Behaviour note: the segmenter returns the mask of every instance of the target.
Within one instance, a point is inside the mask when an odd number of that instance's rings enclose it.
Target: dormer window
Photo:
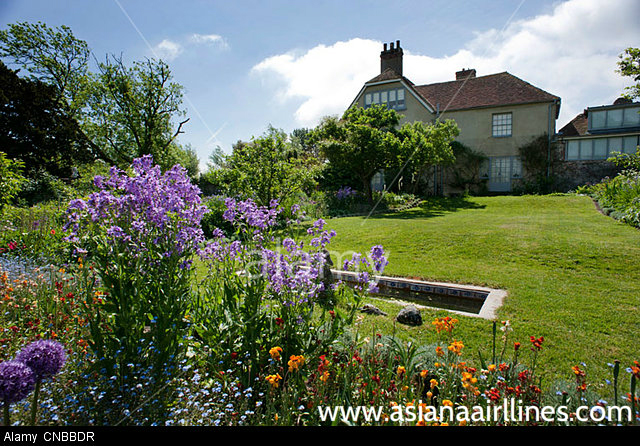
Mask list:
[[[406,109],[405,96],[405,92],[404,88],[398,88],[394,89],[384,90],[365,94],[364,101],[364,107],[367,108],[373,105],[385,104],[389,109],[402,110]]]
[[[589,132],[595,132],[607,130],[625,129],[631,127],[640,127],[640,107],[625,107],[623,108],[615,108],[606,110],[590,109],[588,111],[588,124]]]

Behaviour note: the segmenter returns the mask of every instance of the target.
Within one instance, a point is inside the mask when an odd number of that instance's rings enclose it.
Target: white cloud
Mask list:
[[[556,5],[551,13],[512,22],[502,30],[492,30],[480,33],[453,55],[437,58],[412,53],[410,48],[404,48],[404,75],[418,85],[453,80],[455,71],[465,68],[476,68],[478,76],[507,71],[540,88],[561,97],[562,105],[558,125],[562,126],[587,107],[612,103],[632,81],[615,72],[618,56],[626,47],[637,46],[640,36],[637,20],[640,15],[640,3],[635,0],[572,0]],[[252,71],[264,75],[275,74],[282,87],[276,93],[279,100],[295,99],[303,101],[294,114],[297,123],[308,126],[316,125],[323,115],[342,113],[366,81],[379,73],[381,42],[362,39],[354,39],[329,46],[320,45],[302,53],[287,53],[268,58],[253,67]]]
[[[167,39],[163,40],[153,48],[154,57],[160,58],[166,61],[171,61],[175,59],[189,47],[195,45],[214,45],[219,48],[223,49],[227,49],[228,45],[226,41],[222,36],[215,34],[199,34],[195,33],[186,38],[182,38],[179,42]]]
[[[224,49],[228,48],[228,44],[225,39],[221,36],[216,34],[203,34],[193,33],[189,38],[190,42],[197,44],[204,44],[215,45],[219,47]]]
[[[253,67],[252,71],[261,74],[275,73],[284,81],[282,89],[278,91],[277,98],[283,100],[294,98],[302,98],[303,102],[295,113],[295,118],[298,123],[307,126],[314,126],[321,117],[330,114],[341,113],[352,101],[364,82],[375,76],[379,67],[379,56],[381,44],[375,41],[360,39],[353,39],[346,42],[338,42],[330,46],[320,45],[302,54],[288,53],[267,58]]]
[[[154,55],[166,61],[173,61],[176,57],[182,53],[183,49],[182,45],[176,42],[170,41],[172,40],[165,39],[153,48]]]

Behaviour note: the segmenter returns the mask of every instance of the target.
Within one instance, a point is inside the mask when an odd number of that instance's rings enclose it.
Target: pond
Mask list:
[[[449,310],[471,316],[487,319],[495,319],[497,310],[502,304],[507,295],[506,291],[502,290],[468,285],[462,285],[447,283],[429,282],[407,278],[384,276],[376,276],[378,292],[371,295],[392,298],[398,300],[407,301],[430,307]],[[357,284],[357,273],[332,270],[333,280],[341,280],[348,284]]]

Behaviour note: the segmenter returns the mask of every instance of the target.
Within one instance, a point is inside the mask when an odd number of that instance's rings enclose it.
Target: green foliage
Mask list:
[[[88,62],[91,52],[87,43],[76,38],[68,27],[49,28],[43,23],[32,24],[25,22],[11,25],[8,29],[0,32],[0,56],[28,70],[32,81],[39,81],[51,88],[49,95],[69,117],[77,119],[83,132],[88,138],[84,138],[84,143],[89,145],[94,155],[125,169],[134,158],[149,154],[166,170],[178,162],[188,169],[192,177],[197,175],[195,152],[179,147],[175,142],[187,120],[182,105],[183,86],[173,82],[171,72],[167,64],[162,61],[151,60],[137,61],[130,66],[124,66],[121,57],[106,57],[104,62],[97,63],[98,71],[94,73],[89,71]],[[17,118],[25,120],[25,115],[21,113]],[[64,146],[64,142],[59,142],[58,149]]]
[[[182,120],[175,128],[172,122],[172,118],[184,116],[185,112],[181,108],[183,87],[172,81],[172,74],[167,64],[157,60],[135,61],[131,67],[125,66],[121,59],[114,56],[98,64],[99,73],[91,77],[87,117],[84,123],[85,132],[100,149],[120,165],[128,165],[134,158],[144,155],[151,154],[159,165],[165,170],[174,165],[176,151],[173,144],[188,119]]]
[[[636,227],[640,227],[640,149],[634,154],[618,154],[608,160],[616,165],[625,169],[619,174],[613,178],[606,178],[598,184],[592,185],[586,185],[578,189],[576,192],[589,195],[596,200],[604,212],[621,221]]]
[[[22,176],[22,170],[24,166],[23,162],[19,160],[14,160],[7,158],[5,152],[0,152],[0,212],[4,205],[10,203],[13,198],[18,194],[27,178]]]
[[[42,265],[49,264],[61,264],[69,260],[69,251],[63,241],[64,233],[63,229],[65,208],[59,203],[53,202],[43,203],[27,208],[14,206],[5,206],[0,216],[0,252],[15,256],[21,259],[27,259],[35,261]],[[13,249],[7,250],[10,243]]]
[[[524,175],[519,185],[513,189],[525,194],[547,194],[554,191],[556,183],[553,173],[561,162],[560,153],[557,149],[556,145],[550,142],[547,134],[545,133],[533,139],[517,149],[522,162],[523,172]]]
[[[378,171],[387,167],[400,148],[400,141],[396,134],[395,128],[399,123],[400,115],[394,110],[381,106],[374,106],[366,109],[358,107],[354,107],[347,110],[340,119],[333,117],[326,117],[314,132],[314,139],[322,151],[332,167],[336,167],[351,171],[359,181],[360,191],[372,202],[371,180]]]
[[[405,124],[400,128],[398,135],[401,141],[400,149],[393,165],[401,167],[405,177],[411,178],[411,193],[417,193],[422,180],[428,169],[436,165],[451,165],[455,159],[451,144],[459,134],[459,130],[454,120],[447,120],[443,122],[437,121],[433,124],[427,124],[421,121]]]
[[[218,229],[222,231],[226,236],[231,237],[233,234],[235,229],[231,223],[224,219],[223,215],[227,208],[225,205],[224,197],[220,196],[212,196],[203,200],[203,203],[209,211],[203,215],[201,222],[201,226],[204,234],[207,239],[213,238],[214,230]]]
[[[226,195],[253,199],[258,205],[268,206],[273,199],[286,207],[290,207],[299,193],[313,191],[320,166],[312,159],[304,159],[297,156],[284,132],[271,127],[263,136],[253,139],[249,143],[239,142],[234,146],[233,152],[225,162],[225,167],[219,174],[218,181],[226,184]]]
[[[640,98],[640,48],[628,47],[623,53],[619,55],[618,69],[617,72],[626,77],[631,77],[636,84],[626,88],[627,92],[626,97],[630,99]]]
[[[0,30],[0,57],[8,58],[32,74],[32,80],[39,80],[54,87],[57,93],[56,98],[61,99],[72,116],[76,117],[84,106],[88,68],[88,61],[91,53],[87,43],[76,38],[69,27],[63,25],[53,29],[40,22],[34,24],[26,22],[10,24],[7,30]]]
[[[451,172],[453,179],[450,183],[451,187],[459,188],[466,192],[473,190],[477,192],[486,182],[486,179],[480,178],[480,168],[483,162],[487,161],[488,157],[481,152],[475,150],[457,141],[453,141],[451,146],[455,159],[455,163],[451,167]]]
[[[71,117],[61,105],[54,88],[39,81],[20,78],[16,73],[0,62],[0,145],[10,158],[23,160],[25,167],[25,175],[36,180],[42,170],[56,177],[70,177],[73,166],[93,161],[94,156],[76,120]]]

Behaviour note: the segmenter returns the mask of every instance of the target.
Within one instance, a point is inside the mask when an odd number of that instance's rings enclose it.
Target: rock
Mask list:
[[[369,304],[365,304],[364,306],[359,309],[363,313],[375,315],[379,315],[386,316],[387,314],[373,305]]]
[[[419,326],[423,323],[420,311],[413,305],[409,305],[400,310],[396,318],[397,322],[407,325],[414,326]]]

